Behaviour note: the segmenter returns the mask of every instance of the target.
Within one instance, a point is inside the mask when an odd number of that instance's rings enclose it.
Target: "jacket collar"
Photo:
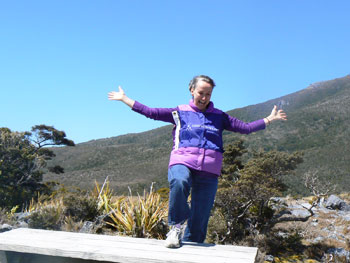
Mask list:
[[[208,105],[206,110],[203,112],[212,112],[214,108],[214,106],[213,102],[210,101]],[[189,104],[191,107],[192,108],[197,112],[202,112],[202,111],[198,109],[196,105],[194,103],[192,98],[189,103]]]

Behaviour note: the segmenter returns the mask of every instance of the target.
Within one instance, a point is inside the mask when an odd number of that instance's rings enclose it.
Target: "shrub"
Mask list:
[[[57,230],[77,231],[82,225],[82,221],[93,221],[99,214],[97,207],[97,201],[95,198],[84,191],[77,189],[72,189],[69,191],[64,188],[62,190],[58,190],[50,196],[42,195],[38,195],[35,199],[33,198],[26,210],[28,212],[32,214],[29,217],[29,227],[35,228]]]
[[[83,195],[81,195],[78,193],[70,193],[63,197],[64,213],[64,215],[70,217],[75,221],[93,221],[99,214],[98,208],[97,205],[97,200],[91,196],[87,194]]]
[[[18,206],[15,206],[15,207],[10,210],[9,210],[6,208],[0,208],[0,224],[7,224],[14,225],[16,220],[14,214],[18,208]]]
[[[60,230],[63,220],[63,214],[62,207],[47,206],[39,210],[34,212],[28,217],[29,221],[28,226],[31,228],[41,229],[52,230]]]
[[[279,253],[287,253],[291,250],[293,254],[298,253],[302,253],[306,247],[302,243],[302,237],[299,229],[290,229],[289,231],[283,230],[283,232],[277,229],[265,234],[263,239],[261,239],[257,246],[268,254],[272,254],[275,255]]]

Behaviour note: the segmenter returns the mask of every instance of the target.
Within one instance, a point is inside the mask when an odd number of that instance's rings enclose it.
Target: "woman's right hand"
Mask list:
[[[111,100],[116,100],[120,101],[123,100],[124,96],[125,96],[125,92],[124,91],[121,87],[122,86],[118,86],[119,90],[118,92],[114,91],[108,93],[108,99]]]
[[[111,100],[115,100],[124,102],[127,105],[131,108],[133,108],[135,101],[131,99],[126,96],[124,90],[119,85],[119,90],[118,92],[114,91],[108,93],[108,99]]]

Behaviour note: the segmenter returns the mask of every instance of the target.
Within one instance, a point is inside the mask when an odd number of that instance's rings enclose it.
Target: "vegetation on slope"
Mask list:
[[[330,181],[338,185],[338,192],[345,191],[350,191],[350,149],[349,145],[350,127],[350,108],[346,105],[350,105],[350,76],[337,79],[316,83],[298,92],[255,105],[233,110],[227,113],[248,122],[268,115],[275,104],[283,108],[289,117],[287,122],[274,123],[265,130],[247,136],[228,132],[224,132],[224,141],[226,145],[240,139],[244,140],[249,151],[262,149],[267,150],[275,150],[291,152],[296,151],[304,151],[304,162],[297,169],[295,175],[284,178],[285,182],[290,187],[287,193],[307,195],[309,191],[305,188],[299,186],[300,179],[308,172],[318,172],[320,180]],[[102,183],[108,174],[111,182],[111,187],[117,191],[127,192],[127,186],[131,186],[136,191],[141,191],[151,183],[155,181],[155,188],[167,187],[167,166],[172,144],[171,134],[172,126],[167,126],[137,134],[130,134],[106,139],[96,140],[80,144],[73,148],[55,148],[56,157],[53,163],[61,165],[65,168],[66,173],[62,176],[48,174],[44,179],[49,180],[56,180],[67,185],[76,185],[83,188],[87,188],[96,180]]]

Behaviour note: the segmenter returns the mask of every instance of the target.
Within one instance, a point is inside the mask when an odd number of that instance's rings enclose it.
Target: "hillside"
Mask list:
[[[294,93],[262,103],[233,110],[227,113],[245,121],[250,121],[267,116],[275,103],[281,105],[288,115],[288,122],[274,123],[264,131],[249,135],[241,135],[233,133],[225,132],[224,137],[225,145],[239,138],[244,140],[247,147],[252,150],[265,149],[265,150],[276,149],[283,151],[304,151],[304,163],[296,170],[296,175],[285,178],[290,187],[292,193],[308,194],[302,186],[301,178],[305,172],[316,172],[322,180],[329,181],[338,185],[337,192],[350,191],[350,149],[349,144],[350,124],[350,75],[337,79],[315,83],[304,89]],[[68,185],[72,185],[90,189],[95,179],[101,183],[108,176],[114,189],[118,192],[124,192],[129,185],[135,191],[151,186],[151,182],[156,182],[156,188],[167,186],[167,167],[169,155],[171,148],[171,124],[151,131],[91,141],[79,144],[75,147],[54,148],[56,155],[54,163],[62,166],[66,169],[63,175],[46,174],[45,180],[55,180]]]

